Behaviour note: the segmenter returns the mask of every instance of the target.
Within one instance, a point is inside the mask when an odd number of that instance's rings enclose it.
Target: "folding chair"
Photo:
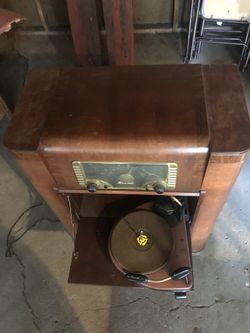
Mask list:
[[[208,43],[241,46],[241,53],[239,63],[240,70],[246,69],[248,56],[248,48],[250,33],[250,0],[191,0],[190,15],[185,60],[188,64],[192,59],[196,58],[201,49],[202,43]]]

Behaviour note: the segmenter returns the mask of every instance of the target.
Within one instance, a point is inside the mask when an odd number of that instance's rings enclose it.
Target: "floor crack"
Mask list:
[[[141,297],[139,297],[135,299],[126,303],[120,304],[115,305],[107,307],[99,308],[86,309],[81,312],[78,316],[74,318],[70,321],[67,323],[65,323],[63,327],[60,331],[60,333],[62,333],[75,322],[77,321],[84,312],[93,311],[104,311],[106,310],[119,308],[129,306],[132,304],[136,303],[140,301],[145,300],[145,298]]]
[[[249,303],[250,303],[250,300],[246,300],[232,299],[228,299],[230,300],[226,300],[216,301],[210,304],[204,305],[193,305],[189,303],[190,304],[183,304],[183,303],[178,306],[168,310],[168,312],[173,312],[178,311],[181,307],[185,308],[200,309],[208,309],[218,304],[227,304],[232,302]]]
[[[154,301],[151,298],[147,297],[139,297],[135,299],[126,303],[100,308],[96,308],[88,309],[83,310],[78,316],[74,318],[63,326],[63,327],[60,331],[60,333],[62,333],[81,317],[81,316],[84,312],[93,311],[104,311],[106,310],[119,308],[129,306],[138,302],[143,301],[148,301],[153,304],[156,305],[162,309],[163,309],[168,313],[174,312],[179,310],[181,308],[204,309],[207,309],[212,307],[217,304],[222,304],[234,302],[241,302],[246,303],[250,302],[250,300],[245,300],[231,299],[223,301],[224,300],[218,301],[216,301],[210,304],[206,305],[199,305],[185,304],[181,303],[181,304],[175,307],[168,309],[167,310],[167,305],[164,305]]]
[[[37,331],[37,332],[41,333],[41,330],[37,322],[38,318],[39,319],[37,315],[36,315],[30,302],[27,295],[26,280],[26,268],[24,264],[18,254],[12,249],[12,252],[21,268],[21,276],[23,281],[22,288],[22,295],[24,299],[24,301],[30,313],[31,313],[32,319],[33,324]]]

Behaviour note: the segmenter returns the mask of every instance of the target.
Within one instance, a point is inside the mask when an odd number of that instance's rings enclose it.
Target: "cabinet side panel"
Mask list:
[[[193,222],[191,230],[192,242],[192,251],[197,252],[203,249],[208,238],[216,221],[216,219],[220,212],[233,185],[239,173],[244,160],[245,154],[237,157],[221,156],[212,154],[210,158],[204,180],[203,179],[202,190],[203,194],[201,196],[198,203]]]

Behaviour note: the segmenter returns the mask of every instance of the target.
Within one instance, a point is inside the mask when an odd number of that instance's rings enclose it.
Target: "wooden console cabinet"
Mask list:
[[[72,167],[74,161],[130,163],[161,163],[174,162],[178,167],[175,188],[165,188],[164,193],[160,194],[151,189],[139,189],[95,188],[97,194],[130,195],[132,200],[135,195],[169,195],[195,197],[196,201],[191,227],[192,251],[200,251],[204,246],[220,211],[238,175],[250,146],[250,123],[237,67],[230,65],[162,65],[160,66],[139,66],[76,68],[57,70],[37,70],[30,74],[25,87],[6,134],[4,143],[35,187],[44,198],[69,232],[73,234],[66,194],[83,195],[88,193],[88,188],[80,186]]]

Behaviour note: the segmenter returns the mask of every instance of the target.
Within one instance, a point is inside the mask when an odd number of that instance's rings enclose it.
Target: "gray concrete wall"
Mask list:
[[[173,7],[174,0],[133,0],[134,16],[134,23],[138,25],[139,24],[172,24]],[[22,23],[23,26],[39,26],[41,25],[39,17],[37,13],[35,5],[33,0],[0,0],[0,7],[8,9],[19,12],[27,17],[27,21]],[[68,25],[68,19],[66,5],[66,0],[43,0],[44,7],[46,11],[50,27],[51,26],[63,26]],[[97,0],[100,2],[102,0]]]
[[[173,0],[133,0],[134,18],[134,23],[137,24],[147,24],[170,23],[172,22],[173,10]]]

